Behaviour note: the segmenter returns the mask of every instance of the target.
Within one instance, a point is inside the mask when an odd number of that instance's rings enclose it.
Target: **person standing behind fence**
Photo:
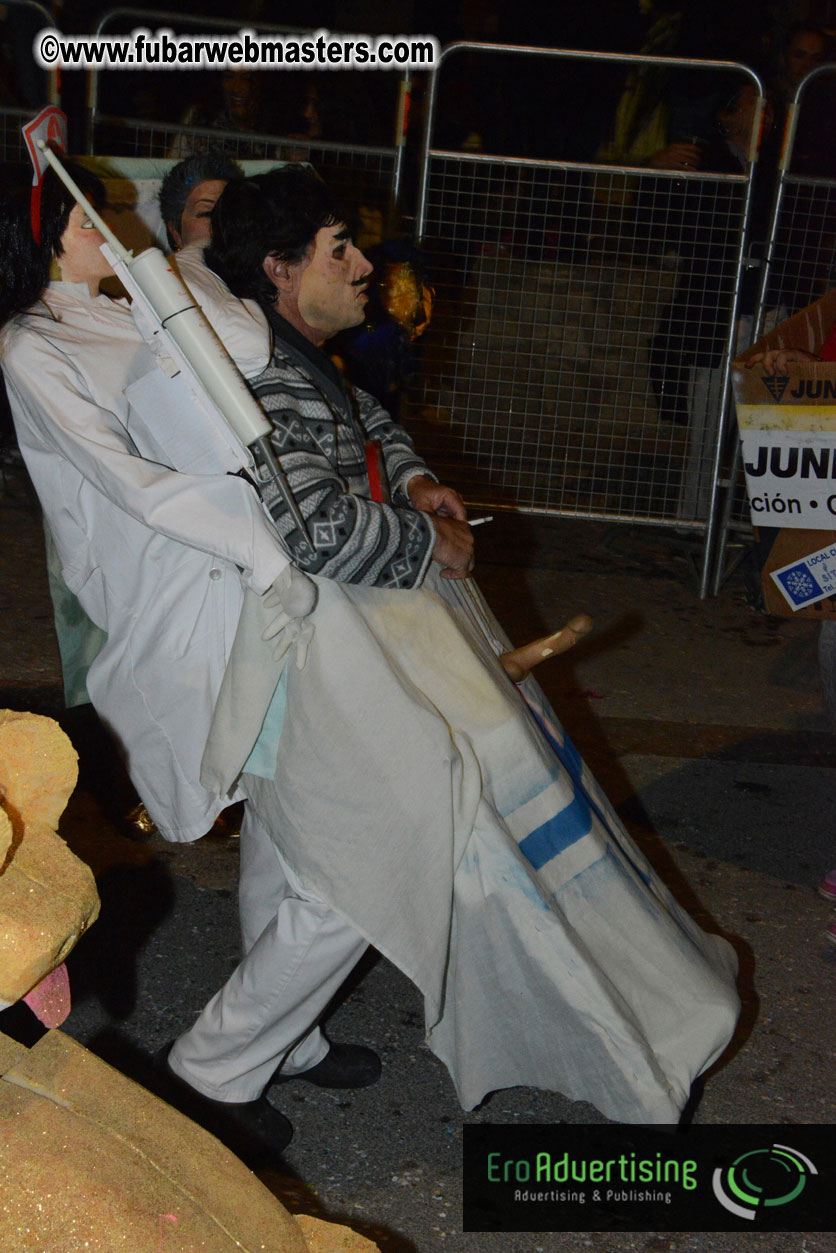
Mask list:
[[[800,98],[801,106],[797,121],[790,167],[792,173],[814,178],[832,178],[836,173],[836,75],[817,76],[805,89]],[[780,109],[777,123],[783,131],[787,110],[799,85],[808,73],[833,60],[831,39],[822,28],[798,22],[789,31],[780,56],[775,84],[775,93]]]
[[[776,253],[773,269],[782,299],[789,313],[797,311],[819,297],[833,282],[833,222],[832,190],[827,181],[836,177],[836,72],[816,76],[803,90],[800,96],[781,217],[782,246]],[[777,126],[782,135],[786,124],[788,108],[801,81],[812,71],[831,60],[831,42],[823,29],[804,23],[799,23],[790,28],[779,57],[775,83],[775,93],[778,106]],[[797,183],[796,176],[814,181]]]
[[[662,421],[686,425],[689,419],[688,399],[692,368],[714,368],[720,363],[729,335],[735,284],[743,195],[735,185],[710,183],[711,173],[743,174],[749,170],[748,155],[758,96],[754,83],[746,82],[736,87],[716,112],[715,129],[710,141],[700,150],[695,164],[706,173],[706,182],[691,180],[678,191],[681,214],[677,259],[680,275],[672,302],[663,313],[650,349],[650,375]],[[750,239],[764,239],[777,161],[777,138],[773,125],[774,111],[767,101],[762,120],[762,145],[757,170],[750,219]],[[746,269],[738,298],[737,317],[752,316],[760,275],[758,268]]]
[[[243,132],[249,134],[275,134],[277,129],[272,108],[266,103],[265,74],[242,70],[224,71],[221,77],[219,99],[215,80],[215,96],[206,103],[195,102],[187,107],[180,119],[181,126],[206,128],[232,135]],[[231,141],[219,137],[217,142],[205,137],[182,135],[176,138],[170,146],[166,156],[181,159],[196,151],[228,147]],[[239,139],[236,143],[236,154],[241,157],[255,157],[268,156],[263,143]]]

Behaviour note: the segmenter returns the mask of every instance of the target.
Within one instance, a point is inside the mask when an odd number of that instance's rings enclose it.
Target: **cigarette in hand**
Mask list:
[[[490,516],[485,516],[472,519],[468,519],[468,526],[474,527],[493,521],[493,515]]]

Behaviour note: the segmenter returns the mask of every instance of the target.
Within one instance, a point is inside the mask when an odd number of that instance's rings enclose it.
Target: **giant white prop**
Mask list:
[[[164,376],[155,376],[151,386],[167,391],[188,389],[190,403],[178,403],[176,423],[162,422],[147,431],[175,469],[199,472],[252,470],[255,464],[248,450],[252,449],[257,466],[257,487],[266,506],[280,494],[300,531],[310,539],[304,519],[270,444],[271,426],[225,348],[201,312],[199,305],[163,253],[153,246],[136,256],[122,245],[44,140],[37,142],[43,156],[105,239],[102,251],[131,298],[135,323],[171,379],[167,385]],[[155,406],[143,406],[143,418],[147,426]],[[166,358],[175,364],[166,370]]]

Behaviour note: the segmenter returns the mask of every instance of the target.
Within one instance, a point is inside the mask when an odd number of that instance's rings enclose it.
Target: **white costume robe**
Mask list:
[[[738,1012],[734,952],[723,939],[705,935],[680,908],[635,846],[571,745],[533,678],[516,690],[495,659],[509,644],[473,585],[445,582],[432,565],[421,588],[316,577],[320,596],[312,617],[315,630],[304,670],[289,665],[275,779],[247,780],[248,793],[262,810],[276,815],[283,854],[307,889],[326,902],[409,975],[425,995],[427,1041],[449,1068],[464,1108],[471,1108],[492,1090],[520,1084],[557,1090],[591,1102],[613,1119],[667,1123],[678,1120],[694,1079],[719,1056],[733,1034]],[[362,496],[363,487],[351,474],[368,396],[353,415],[293,346],[277,339],[273,366],[253,384],[277,427],[275,441],[294,483],[345,481]]]
[[[612,1119],[637,1122],[676,1122],[695,1078],[721,1054],[733,1032],[739,1007],[734,985],[736,958],[726,940],[704,934],[679,906],[631,840],[571,744],[532,677],[516,690],[494,657],[510,645],[475,590],[439,580],[432,569],[422,590],[394,591],[320,581],[314,633],[304,671],[288,668],[287,703],[275,781],[248,781],[249,793],[278,816],[284,854],[309,890],[326,901],[407,974],[424,993],[428,1044],[449,1068],[463,1106],[470,1109],[492,1090],[518,1085],[554,1089],[591,1102]]]
[[[0,356],[21,449],[47,518],[67,583],[92,621],[108,635],[89,671],[88,687],[93,703],[124,749],[129,772],[154,821],[167,839],[188,840],[203,836],[229,798],[216,796],[199,784],[199,766],[218,691],[237,626],[245,582],[256,592],[265,591],[288,563],[252,486],[234,475],[185,475],[141,458],[130,433],[130,409],[123,390],[157,366],[133,325],[127,304],[100,296],[91,299],[86,284],[52,283],[38,304],[4,328]]]

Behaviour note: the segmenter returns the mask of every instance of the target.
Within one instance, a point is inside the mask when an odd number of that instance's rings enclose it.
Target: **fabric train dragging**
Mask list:
[[[680,907],[629,837],[531,676],[515,688],[496,659],[510,644],[474,584],[440,580],[433,566],[420,591],[386,590],[320,580],[314,635],[305,669],[287,668],[287,704],[275,780],[257,780],[279,812],[283,852],[307,886],[335,908],[414,981],[424,995],[427,1042],[451,1072],[463,1108],[471,1109],[493,1090],[520,1085],[557,1091],[594,1104],[607,1118],[629,1122],[676,1123],[696,1077],[720,1055],[732,1036],[739,1009],[735,954],[725,939],[704,933]]]

